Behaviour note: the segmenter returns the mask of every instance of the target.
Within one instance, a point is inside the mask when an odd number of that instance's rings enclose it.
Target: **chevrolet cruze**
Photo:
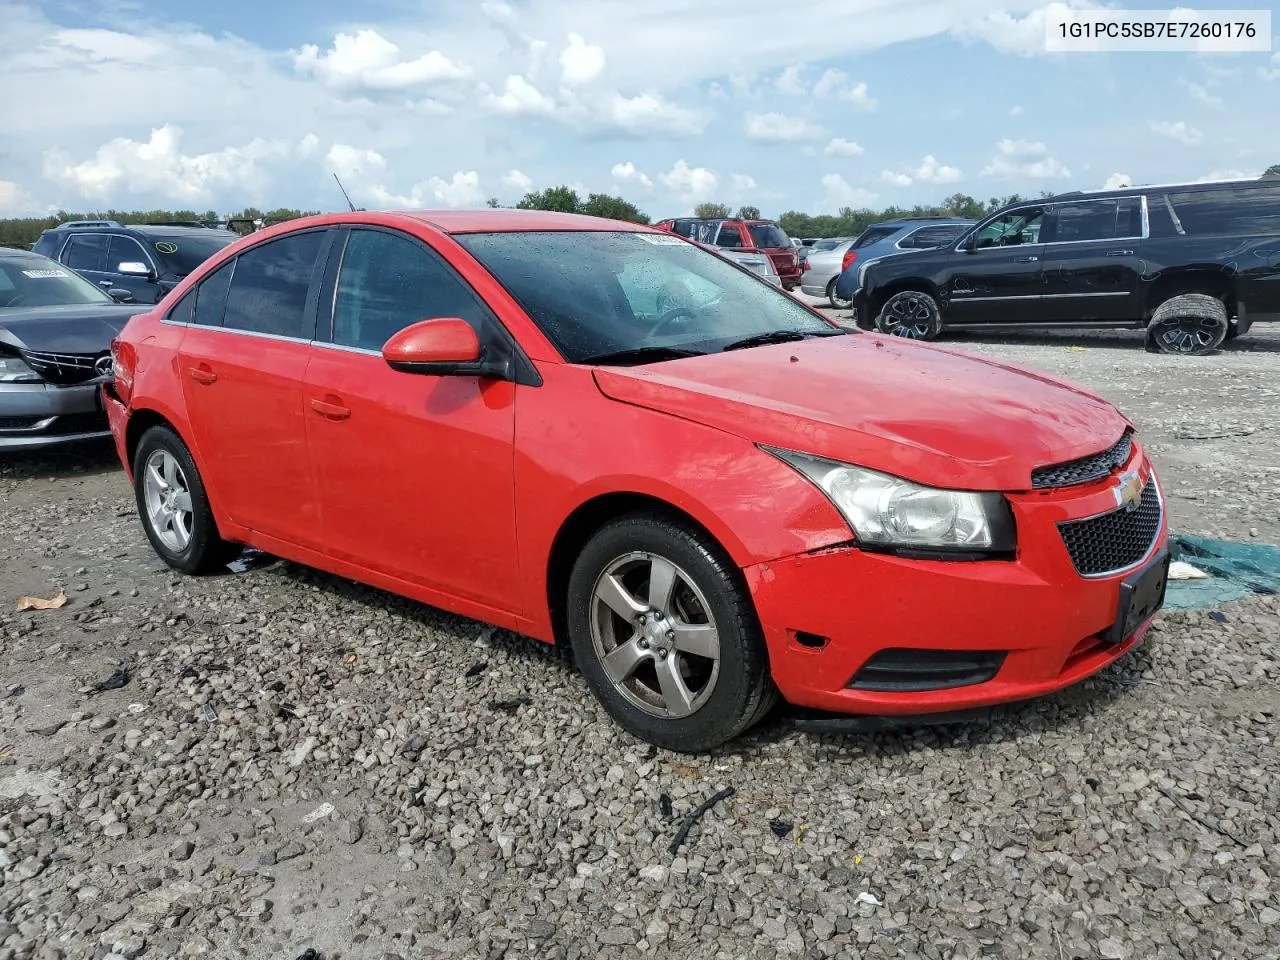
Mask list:
[[[843,329],[745,269],[670,233],[601,219],[528,211],[345,213],[294,220],[242,239],[208,260],[148,312],[132,319],[113,346],[114,378],[102,387],[114,437],[152,547],[172,567],[191,574],[218,569],[244,544],[572,649],[588,684],[610,715],[633,735],[677,751],[706,751],[740,734],[781,700],[828,713],[906,716],[946,713],[1049,693],[1093,674],[1140,643],[1163,599],[1169,552],[1161,486],[1129,420],[1099,396],[1043,375],[939,347]]]

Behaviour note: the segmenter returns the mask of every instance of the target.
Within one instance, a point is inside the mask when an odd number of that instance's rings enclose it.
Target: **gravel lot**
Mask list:
[[[632,742],[608,721],[570,665],[552,649],[270,558],[221,577],[185,580],[164,569],[147,545],[108,446],[0,461],[0,957],[298,957],[309,947],[332,958],[672,957],[1280,958],[1280,764],[1276,597],[1258,597],[1209,612],[1163,614],[1146,645],[1104,674],[1057,697],[1000,710],[974,723],[835,738],[796,732],[783,710],[729,752],[691,759]],[[958,346],[1069,376],[1102,392],[1135,418],[1162,471],[1178,530],[1280,544],[1280,331],[1256,333],[1210,359],[1150,356],[1134,333],[953,340]],[[701,820],[675,855],[669,849],[683,814],[726,786],[737,790]],[[62,586],[71,600],[59,610],[13,613],[18,595],[53,596]],[[130,677],[121,689],[90,692],[122,666]]]

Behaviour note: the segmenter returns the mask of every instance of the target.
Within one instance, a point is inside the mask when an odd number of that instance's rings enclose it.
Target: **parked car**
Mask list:
[[[105,436],[108,428],[97,383],[106,370],[111,339],[120,332],[128,318],[143,308],[121,304],[99,288],[52,260],[25,250],[0,248],[0,452],[27,450]]]
[[[811,273],[806,273],[805,280],[814,291],[813,296],[826,296],[833,307],[842,308],[851,306],[858,290],[858,280],[868,264],[912,250],[930,249],[949,244],[977,222],[972,219],[939,217],[893,219],[869,226],[852,244],[842,245],[838,259],[825,255],[820,263],[811,264]]]
[[[166,224],[145,224],[123,225],[113,220],[69,221],[43,232],[31,250],[57,261],[104,288],[127,288],[138,303],[156,303],[183,278],[208,257],[240,238],[240,234],[228,229]]]
[[[800,286],[801,268],[797,253],[785,231],[772,221],[713,218],[677,218],[660,221],[654,225],[658,229],[675,233],[703,244],[740,251],[765,253],[770,257],[779,276],[783,289],[790,291]]]
[[[1129,420],[1101,397],[1043,375],[944,349],[839,328],[819,312],[693,244],[640,225],[566,214],[498,209],[409,213],[346,212],[305,218],[264,230],[210,259],[149,312],[131,320],[113,347],[115,380],[103,387],[117,449],[135,491],[141,526],[163,562],[187,574],[218,569],[244,544],[572,649],[589,686],[612,718],[637,737],[677,751],[706,751],[757,722],[778,698],[837,714],[933,714],[1051,693],[1093,674],[1135,647],[1162,602],[1168,557],[1162,488]]]
[[[725,248],[718,248],[708,244],[698,244],[702,247],[736,263],[756,274],[775,286],[781,286],[781,280],[771,258],[762,252],[751,252]]]
[[[836,237],[832,238],[821,238],[810,243],[799,252],[799,259],[803,265],[812,254],[828,251],[849,242],[855,238],[847,237]]]
[[[1102,327],[1146,329],[1148,350],[1197,356],[1213,351],[1225,340],[1246,333],[1254,322],[1280,320],[1280,180],[1266,179],[1150,186],[1063,195],[1010,205],[978,223],[953,244],[935,250],[910,253],[877,262],[866,269],[857,301],[858,315],[873,318],[882,332],[929,341],[946,329],[991,329],[1065,327]]]

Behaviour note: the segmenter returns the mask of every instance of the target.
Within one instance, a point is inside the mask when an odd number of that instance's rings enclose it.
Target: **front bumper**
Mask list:
[[[42,382],[0,384],[0,451],[32,450],[73,442],[99,438],[108,435],[108,424],[100,402],[97,384],[58,386]]]
[[[1117,620],[1122,581],[1162,558],[1169,537],[1163,505],[1155,538],[1141,561],[1113,574],[1085,579],[1077,572],[1056,524],[1116,511],[1114,478],[1088,486],[1009,496],[1020,535],[1016,560],[952,561],[910,559],[843,546],[747,567],[745,573],[766,638],[774,680],[788,703],[832,713],[908,717],[963,711],[1050,694],[1087,678],[1136,647],[1150,627],[1150,616],[1116,642],[1108,636]],[[991,672],[974,680],[915,690],[864,689],[851,686],[869,666],[905,652],[927,663],[931,656],[988,658],[997,662]],[[1144,484],[1152,472],[1144,462],[1139,473]]]

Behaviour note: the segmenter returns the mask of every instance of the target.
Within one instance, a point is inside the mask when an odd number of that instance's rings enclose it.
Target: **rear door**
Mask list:
[[[106,266],[107,276],[99,282],[104,288],[115,287],[129,290],[137,303],[155,303],[163,298],[163,291],[153,278],[157,275],[157,266],[151,257],[134,238],[114,234],[109,237]],[[141,264],[151,272],[145,275],[121,272],[121,266],[125,264]]]
[[[320,516],[306,447],[303,384],[314,332],[318,291],[329,235],[325,228],[291,233],[249,249],[200,282],[189,326],[179,349],[179,368],[189,419],[221,507],[232,520],[265,535],[312,548],[320,544]]]
[[[1043,262],[1044,296],[1040,317],[1048,322],[1140,321],[1144,310],[1137,292],[1142,271],[1141,244],[1148,232],[1141,195],[1055,203],[1046,224]]]
[[[949,303],[944,321],[949,324],[972,324],[1038,322],[1043,293],[1041,261],[1044,249],[1040,237],[1045,215],[1044,206],[1036,205],[1012,210],[992,218],[978,229],[969,248],[955,253],[951,268],[943,278]]]
[[[109,286],[114,284],[107,272],[109,237],[106,233],[74,233],[68,240],[58,258],[61,263],[80,274],[91,282],[101,286],[105,280]]]

